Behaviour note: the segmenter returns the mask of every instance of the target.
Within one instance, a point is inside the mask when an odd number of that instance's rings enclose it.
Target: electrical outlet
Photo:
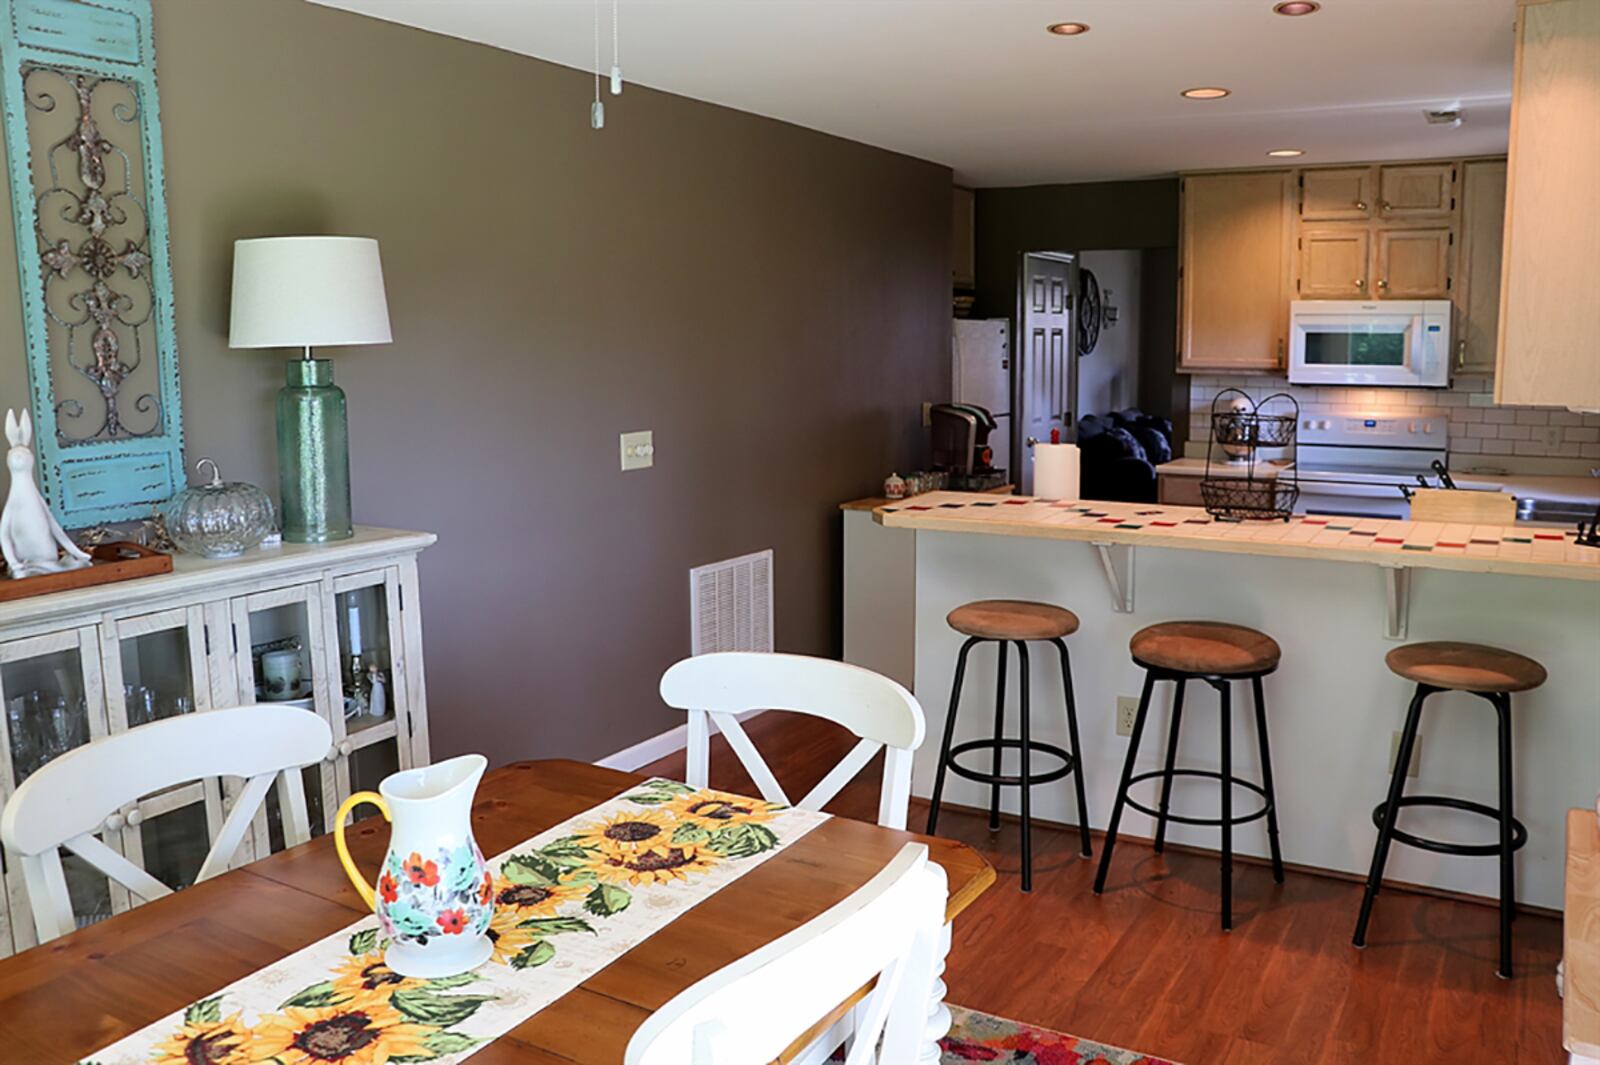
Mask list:
[[[1532,430],[1532,437],[1533,441],[1553,450],[1562,447],[1562,429],[1558,426],[1535,426]]]
[[[1116,702],[1116,735],[1121,736],[1131,736],[1137,716],[1139,704],[1139,697],[1127,696],[1118,696]]]
[[[1423,737],[1419,732],[1413,744],[1411,760],[1406,773],[1407,777],[1417,777],[1419,773],[1421,745]],[[1388,759],[1388,772],[1392,774],[1397,760],[1401,738],[1401,731],[1393,731],[1391,739],[1391,747]]]
[[[648,468],[653,465],[653,431],[647,430],[620,434],[620,455],[621,471],[627,471]]]

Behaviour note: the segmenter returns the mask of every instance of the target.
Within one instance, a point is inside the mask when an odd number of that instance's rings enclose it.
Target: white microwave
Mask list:
[[[1398,387],[1447,387],[1452,304],[1449,300],[1385,301],[1297,300],[1291,302],[1288,378],[1292,384]]]

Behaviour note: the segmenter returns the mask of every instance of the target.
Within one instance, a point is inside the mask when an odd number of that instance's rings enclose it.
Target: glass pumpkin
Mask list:
[[[277,530],[276,512],[270,497],[258,487],[244,482],[222,482],[217,464],[209,458],[202,458],[195,465],[201,473],[207,464],[211,467],[211,481],[207,484],[191,486],[176,494],[162,510],[169,535],[180,550],[210,558],[230,558],[258,545]]]

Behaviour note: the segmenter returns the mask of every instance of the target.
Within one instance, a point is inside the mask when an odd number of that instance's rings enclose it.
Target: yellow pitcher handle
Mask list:
[[[352,860],[345,839],[345,827],[346,817],[353,808],[363,803],[369,803],[378,807],[386,821],[392,821],[391,813],[384,799],[377,792],[364,791],[353,794],[342,803],[336,815],[335,844],[337,853],[344,870],[364,902],[371,908],[376,909],[373,888],[364,879]]]

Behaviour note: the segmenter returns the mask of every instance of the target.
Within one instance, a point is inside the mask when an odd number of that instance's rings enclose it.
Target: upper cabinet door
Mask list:
[[[1251,372],[1281,367],[1286,333],[1294,204],[1292,172],[1286,170],[1194,175],[1183,178],[1180,244],[1180,368]]]
[[[1385,166],[1379,168],[1378,218],[1387,221],[1438,218],[1450,215],[1454,208],[1455,165],[1449,162]]]
[[[1467,162],[1463,169],[1460,263],[1454,288],[1459,313],[1454,357],[1456,371],[1466,373],[1490,373],[1494,372],[1499,315],[1499,296],[1505,217],[1507,166],[1505,160]]]
[[[1590,0],[1553,0],[1519,7],[1511,121],[1508,192],[1495,397],[1499,403],[1560,405],[1575,409],[1600,409],[1600,359],[1595,352],[1600,332],[1600,196],[1596,196],[1596,176],[1600,168],[1600,4]]]
[[[1381,298],[1414,299],[1442,299],[1450,296],[1450,271],[1452,231],[1448,226],[1410,229],[1380,229],[1376,235],[1376,295]]]
[[[1306,227],[1301,230],[1300,275],[1298,282],[1298,296],[1305,299],[1361,299],[1369,296],[1368,268],[1370,241],[1370,230],[1364,226],[1328,227]]]
[[[1300,179],[1301,191],[1300,217],[1305,221],[1333,221],[1364,220],[1372,216],[1375,198],[1375,168],[1368,166],[1302,170]]]

